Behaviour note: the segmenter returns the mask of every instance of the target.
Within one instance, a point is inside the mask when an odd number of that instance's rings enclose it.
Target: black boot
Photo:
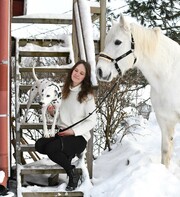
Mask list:
[[[77,170],[78,169],[74,168],[73,169],[67,172],[68,177],[69,175],[69,180],[68,184],[66,188],[66,191],[71,191],[75,189],[76,189],[76,188],[78,184],[79,178],[80,180],[80,175]]]
[[[8,189],[4,186],[0,184],[0,196],[5,196],[9,194],[7,193],[8,191]]]

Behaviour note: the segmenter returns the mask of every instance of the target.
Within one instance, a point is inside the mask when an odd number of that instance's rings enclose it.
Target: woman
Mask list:
[[[81,153],[85,150],[87,143],[91,136],[89,131],[96,125],[96,113],[94,113],[83,121],[76,125],[64,131],[59,131],[54,137],[48,138],[41,138],[36,142],[35,147],[38,152],[42,154],[47,154],[50,159],[64,168],[69,178],[69,181],[66,190],[71,191],[77,187],[79,176],[74,165],[71,165],[71,161],[74,156]],[[93,94],[91,79],[91,69],[90,64],[82,60],[75,64],[69,73],[65,82],[62,92],[62,103],[59,110],[59,117],[58,124],[61,130],[67,128],[86,117],[95,109],[95,100]],[[49,107],[49,112],[52,113],[52,107]]]

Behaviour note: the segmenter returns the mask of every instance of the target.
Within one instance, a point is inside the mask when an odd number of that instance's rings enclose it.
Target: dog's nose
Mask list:
[[[39,104],[42,106],[44,103],[40,101]]]

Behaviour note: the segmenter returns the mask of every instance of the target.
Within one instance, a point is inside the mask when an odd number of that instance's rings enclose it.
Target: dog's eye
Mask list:
[[[116,45],[120,45],[122,42],[119,40],[115,40],[114,44]]]
[[[50,95],[45,96],[48,97],[50,97]]]

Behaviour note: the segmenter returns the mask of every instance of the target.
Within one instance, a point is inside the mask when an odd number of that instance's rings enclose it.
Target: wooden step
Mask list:
[[[41,109],[41,106],[37,103],[32,103],[30,107],[30,109]],[[26,109],[27,107],[27,103],[22,103],[18,106],[22,109]]]
[[[19,85],[19,90],[26,91],[27,91],[33,86],[31,85]]]
[[[74,197],[72,196],[77,197],[82,197],[84,196],[83,192],[77,191],[73,191],[71,192],[22,192],[22,196],[25,197],[68,197],[66,196]]]
[[[46,74],[47,72],[54,73],[60,73],[58,72],[62,73],[66,73],[70,70],[71,66],[70,64],[67,64],[67,68],[64,68],[64,66],[54,67],[35,67],[35,69],[36,73],[40,72],[41,73],[45,72]],[[20,73],[25,72],[31,72],[32,74],[32,67],[20,67],[19,70]]]
[[[51,47],[55,45],[64,44],[65,42],[65,40],[61,39],[53,39],[55,38],[49,39],[45,38],[43,39],[35,38],[37,39],[30,38],[26,39],[20,38],[18,44],[19,42],[19,47],[23,47],[30,43],[36,45],[43,47]]]
[[[27,92],[29,90],[31,90],[29,89],[33,86],[31,85],[19,85],[19,89],[24,92]],[[98,86],[93,86],[93,89],[96,90],[98,89]]]
[[[43,123],[21,123],[20,126],[21,129],[43,129]],[[52,124],[48,123],[47,125],[48,129],[51,129]],[[57,126],[56,129],[58,129]]]
[[[31,152],[35,151],[35,144],[21,144],[20,147],[22,152],[28,152],[33,151]]]
[[[66,172],[63,168],[56,164],[52,165],[47,165],[43,164],[39,166],[23,166],[21,170],[21,175],[36,174],[66,174]],[[76,168],[76,169],[81,176],[82,174],[82,169],[78,168]]]
[[[56,51],[19,51],[19,56],[22,57],[68,57],[70,56],[70,52],[66,51],[68,52],[58,51],[60,52]]]
[[[26,23],[41,24],[70,24],[68,25],[72,24],[72,17],[66,18],[68,17],[64,18],[62,15],[62,17],[58,16],[58,18],[54,17],[56,18],[38,18],[40,17],[36,18],[35,17],[31,18],[33,17],[28,18],[28,14],[27,17],[13,17],[12,19],[12,23]]]

